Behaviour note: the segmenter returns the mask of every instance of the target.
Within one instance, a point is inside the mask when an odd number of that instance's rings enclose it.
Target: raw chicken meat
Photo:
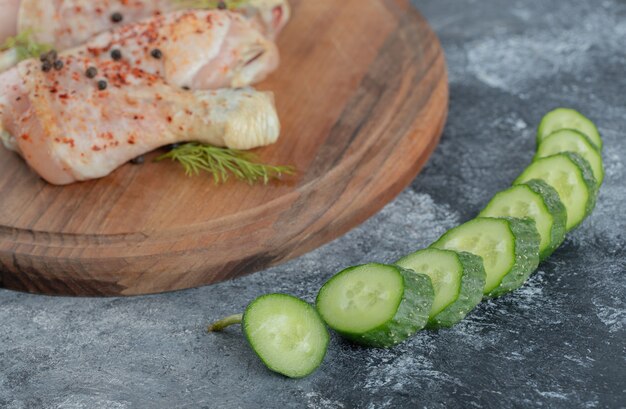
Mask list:
[[[240,15],[231,12],[190,10],[171,13],[163,16],[154,17],[101,34],[82,46],[66,51],[66,54],[96,58],[104,62],[119,58],[136,68],[161,76],[170,84],[197,89],[212,89],[226,87],[242,87],[261,81],[270,73],[276,69],[279,63],[279,54],[276,45],[260,34],[250,22]]]
[[[0,0],[0,45],[9,37],[17,35],[17,28],[18,16],[20,1],[18,0]]]
[[[195,89],[213,89],[227,87],[243,87],[260,81],[277,68],[279,61],[279,54],[275,43],[266,39],[242,16],[231,12],[194,10],[177,12],[153,18],[101,34],[82,46],[69,50],[64,54],[94,58],[106,65],[116,58],[133,68],[160,76],[170,85]]]
[[[160,75],[139,69],[126,61],[103,60],[87,55],[68,53],[60,56],[63,67],[44,72],[40,62],[33,59],[25,61],[0,76],[0,135],[7,148],[17,151],[38,174],[50,183],[61,185],[105,176],[131,159],[164,145],[185,141],[193,141],[240,149],[248,149],[276,142],[280,132],[280,124],[276,113],[272,94],[248,89],[227,89],[208,91],[189,91],[167,84]],[[99,73],[97,79],[85,74],[88,67],[96,67]]]
[[[153,16],[159,15],[200,4],[203,1],[169,0],[11,0],[0,0],[0,44],[6,37],[16,35],[17,31],[32,30],[38,42],[54,45],[56,49],[62,50],[79,45],[95,35],[120,25],[131,23]],[[274,39],[289,20],[290,10],[287,0],[250,0],[237,10],[248,18],[270,39]],[[207,3],[217,3],[215,0]]]
[[[279,53],[275,44],[260,33],[255,25],[240,14],[226,11],[210,10],[186,10],[157,16],[132,24],[121,26],[93,38],[88,43],[69,51],[75,53],[87,53],[109,59],[109,50],[119,49],[126,58],[150,72],[162,73],[170,84],[203,89],[235,86],[245,86],[263,79],[279,65]],[[150,53],[156,49],[163,53],[162,61],[150,57]],[[3,57],[10,56],[13,50],[9,50]],[[0,66],[4,63],[0,54]],[[6,66],[13,65],[10,60]]]

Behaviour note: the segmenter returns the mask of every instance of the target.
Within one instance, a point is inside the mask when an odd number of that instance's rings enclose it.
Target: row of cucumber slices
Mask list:
[[[536,155],[532,163],[516,180],[511,188],[497,194],[476,218],[449,231],[429,247],[404,257],[392,264],[369,264],[347,268],[336,275],[323,285],[317,297],[316,308],[301,300],[285,294],[269,294],[254,300],[241,316],[230,317],[213,325],[210,330],[219,330],[232,323],[243,322],[243,330],[252,348],[270,369],[289,377],[302,377],[310,374],[320,365],[326,353],[329,337],[326,325],[353,342],[370,347],[392,347],[424,328],[449,327],[459,322],[486,297],[498,297],[521,287],[542,261],[553,253],[563,241],[566,234],[580,224],[593,210],[604,175],[601,152],[602,140],[595,125],[580,113],[570,109],[561,108],[546,114],[538,129]]]

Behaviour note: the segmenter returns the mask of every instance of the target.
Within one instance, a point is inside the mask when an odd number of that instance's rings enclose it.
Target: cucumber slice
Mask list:
[[[580,224],[591,212],[594,208],[597,194],[597,184],[589,164],[577,154],[567,152],[540,159],[532,163],[513,184],[521,184],[533,179],[542,179],[556,190],[567,211],[567,223],[566,228],[568,232]]]
[[[564,129],[573,129],[585,134],[598,149],[602,149],[603,142],[597,128],[594,123],[576,110],[565,108],[559,108],[550,112],[544,116],[538,128],[537,137],[537,144],[540,145],[543,140],[556,131]]]
[[[486,276],[482,260],[479,256],[468,253],[459,253],[452,251],[429,248],[414,253],[399,260],[396,264],[405,268],[428,275],[431,279],[434,289],[434,301],[429,314],[428,326],[433,328],[444,327],[449,327],[461,321],[482,299]]]
[[[429,277],[397,266],[372,263],[345,269],[326,282],[319,292],[316,304],[322,318],[329,326],[343,336],[359,344],[376,347],[390,347],[403,341],[425,326],[433,303],[434,291]]]
[[[547,157],[563,152],[571,152],[579,154],[582,157],[590,164],[594,175],[599,185],[603,184],[604,172],[602,157],[600,153],[588,137],[578,131],[566,129],[557,131],[544,139],[538,147],[535,159]]]
[[[564,240],[566,230],[567,216],[566,210],[560,199],[556,190],[542,180],[535,179],[524,184],[515,186],[497,194],[479,215],[479,217],[505,217],[530,218],[534,220],[539,234],[541,238],[539,246],[540,257],[541,261],[551,255]]]
[[[486,275],[486,283],[483,292],[486,296],[496,297],[514,290],[520,287],[538,266],[540,237],[532,219],[501,218],[476,218],[445,233],[432,247],[436,248],[468,252],[482,257]]]
[[[270,294],[259,297],[249,304],[243,315],[243,331],[251,347],[269,369],[292,378],[299,378],[309,375],[319,367],[325,357],[329,340],[329,334],[317,311],[310,305],[304,301],[292,296],[284,294]]]

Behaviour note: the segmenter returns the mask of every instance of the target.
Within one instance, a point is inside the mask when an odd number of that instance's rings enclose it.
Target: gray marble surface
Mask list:
[[[423,0],[416,3],[438,32],[448,56],[451,88],[450,118],[441,144],[424,171],[401,196],[370,221],[335,242],[288,264],[224,284],[170,294],[124,299],[88,299],[52,298],[0,291],[0,408],[347,408],[497,408],[530,407],[563,408],[595,407],[610,408],[626,407],[626,168],[626,2],[622,0]],[[532,158],[534,128],[543,113],[558,105],[577,107],[596,121],[605,139],[606,180],[595,212],[518,292],[482,304],[453,329],[423,332],[391,351],[357,348],[333,336],[325,364],[312,377],[294,381],[270,374],[248,348],[237,327],[219,335],[204,334],[206,321],[241,310],[252,298],[267,292],[287,292],[312,301],[321,283],[344,266],[371,261],[388,261],[430,243],[447,229],[474,216],[494,193],[506,187]]]

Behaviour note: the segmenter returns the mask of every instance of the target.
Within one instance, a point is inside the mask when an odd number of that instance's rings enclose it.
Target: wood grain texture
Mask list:
[[[148,162],[141,166],[125,165],[107,178],[63,187],[49,186],[30,171],[16,155],[0,149],[0,286],[34,293],[101,296],[145,294],[189,288],[239,276],[291,259],[338,237],[370,217],[406,187],[424,165],[437,143],[447,115],[448,89],[444,56],[438,40],[426,22],[405,0],[293,0],[294,18],[278,42],[283,59],[280,69],[258,88],[275,91],[283,131],[279,144],[256,151],[265,162],[297,165],[298,176],[265,186],[251,186],[233,181],[217,187],[207,176],[187,178],[177,164]]]

